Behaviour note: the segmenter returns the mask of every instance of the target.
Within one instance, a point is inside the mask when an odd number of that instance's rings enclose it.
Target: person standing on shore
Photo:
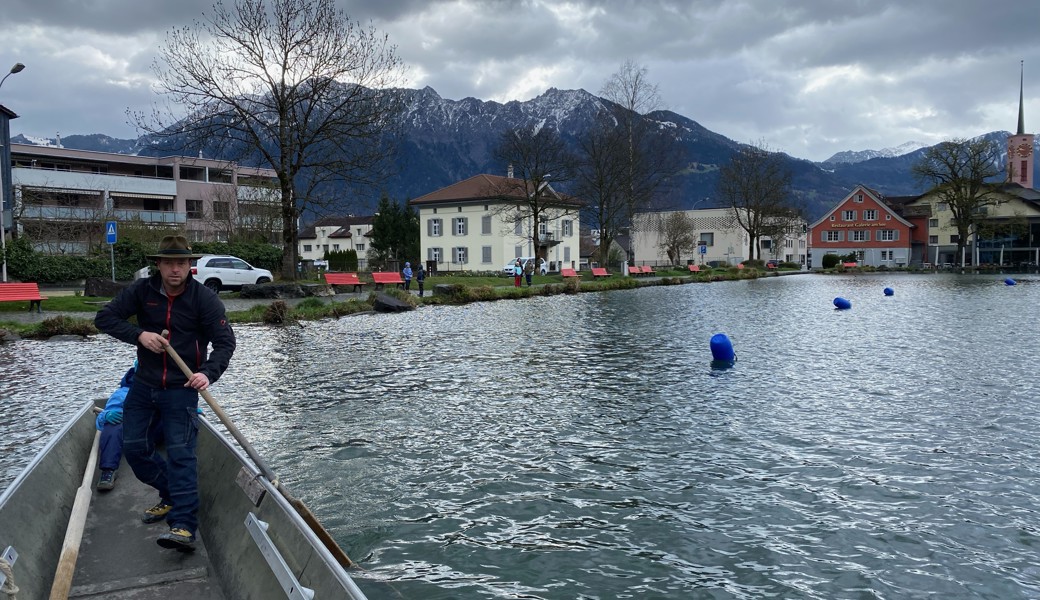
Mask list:
[[[160,546],[185,552],[194,550],[199,504],[196,446],[198,396],[224,373],[236,348],[235,334],[227,320],[224,307],[216,294],[191,277],[190,260],[201,256],[192,253],[185,236],[172,235],[162,238],[157,254],[146,256],[156,261],[158,273],[148,278],[135,281],[98,312],[94,323],[99,330],[127,343],[137,345],[138,369],[123,406],[123,449],[125,457],[138,479],[157,490],[161,500],[143,513],[142,520],[148,524],[166,519],[170,529],[156,540]],[[156,452],[154,435],[149,432],[149,425],[161,419],[166,448],[166,458]],[[195,372],[189,377],[185,376],[164,350],[171,345]],[[161,335],[163,329],[169,331],[169,341]],[[213,352],[207,356],[207,349],[212,344]]]
[[[410,266],[410,262],[406,262],[402,273],[404,281],[404,290],[410,290],[410,286],[413,275],[413,272]]]
[[[523,268],[519,258],[517,258],[514,264],[514,284],[517,288],[521,287],[521,280],[523,273]]]
[[[415,273],[415,277],[417,284],[420,298],[424,296],[424,289],[425,271],[422,263],[418,263],[418,267]]]

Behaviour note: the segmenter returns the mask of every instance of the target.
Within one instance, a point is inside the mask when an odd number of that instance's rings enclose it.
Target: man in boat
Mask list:
[[[123,452],[138,480],[155,488],[160,494],[159,502],[143,514],[142,521],[149,523],[166,520],[170,530],[157,538],[159,546],[184,551],[193,551],[198,523],[197,461],[195,452],[199,392],[216,382],[227,367],[236,347],[235,335],[226,318],[224,306],[214,292],[192,278],[190,261],[202,255],[193,254],[185,236],[164,237],[156,254],[146,257],[155,260],[159,272],[148,278],[135,281],[98,312],[94,322],[98,329],[120,340],[137,346],[138,368],[135,381],[125,399],[123,422]],[[167,459],[155,451],[156,440],[149,432],[150,425],[161,419]],[[171,345],[193,371],[190,378],[185,376],[164,349]],[[161,335],[162,330],[170,331],[168,340]],[[210,343],[214,351],[206,356]],[[136,316],[136,323],[128,321]]]
[[[99,443],[99,465],[101,473],[97,486],[98,491],[108,491],[113,489],[117,471],[122,457],[122,432],[123,406],[125,398],[132,384],[137,365],[137,361],[122,377],[118,388],[112,393],[107,401],[104,410],[96,417],[96,427],[101,433]]]

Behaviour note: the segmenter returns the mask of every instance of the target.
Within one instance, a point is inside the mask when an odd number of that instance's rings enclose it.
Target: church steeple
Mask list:
[[[1024,61],[1020,61],[1020,98],[1018,122],[1018,126],[1016,135],[1025,135],[1024,120]]]
[[[1034,188],[1034,135],[1025,133],[1024,116],[1024,60],[1020,65],[1020,94],[1017,133],[1008,137],[1007,181],[1015,183],[1030,189]]]

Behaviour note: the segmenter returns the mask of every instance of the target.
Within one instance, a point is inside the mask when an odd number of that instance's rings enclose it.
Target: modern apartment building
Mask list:
[[[184,232],[191,241],[226,241],[245,238],[279,242],[281,229],[278,194],[274,170],[245,167],[226,161],[184,156],[148,157],[69,149],[60,147],[12,144],[10,149],[13,198],[9,203],[11,228],[19,235],[27,235],[38,251],[50,253],[83,254],[105,243],[104,223],[113,220],[128,227],[158,228]]]

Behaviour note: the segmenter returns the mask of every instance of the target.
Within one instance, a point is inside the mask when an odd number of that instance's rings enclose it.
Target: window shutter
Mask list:
[[[464,218],[460,218],[462,229],[463,236],[464,235],[468,235],[468,217],[462,217]]]
[[[431,237],[433,236],[433,220],[428,218],[427,223],[427,235]]]

